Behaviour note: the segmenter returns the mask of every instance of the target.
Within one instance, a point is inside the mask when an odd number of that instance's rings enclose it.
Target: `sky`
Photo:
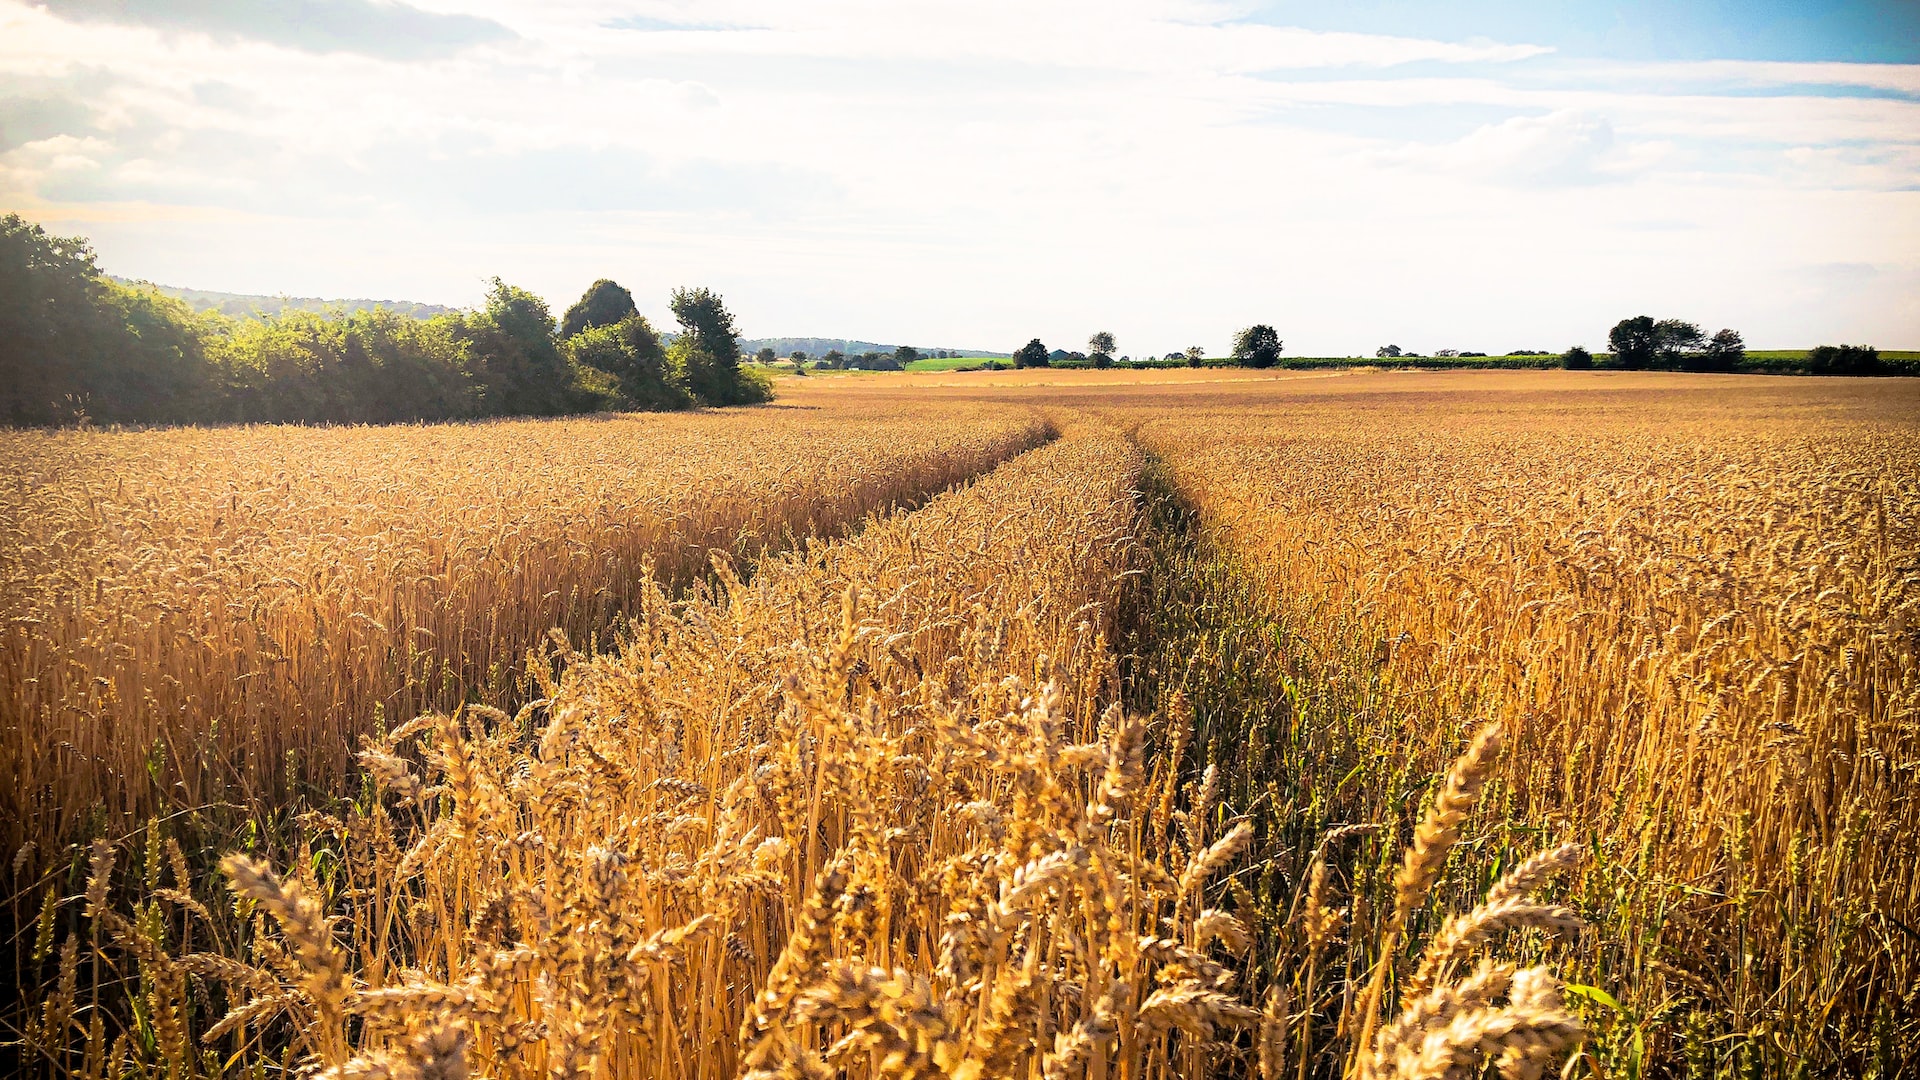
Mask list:
[[[1615,320],[1642,313],[1740,330],[1754,349],[1843,341],[1920,348],[1920,3],[1738,2],[1043,0],[551,0],[544,2],[337,0],[0,0],[0,208],[92,240],[104,270],[166,284],[232,292],[477,304],[495,275],[565,306],[599,276],[618,279],[661,324],[672,286],[702,284],[722,292],[747,336],[817,336],[1010,351],[1032,337],[1072,349],[1103,328],[1135,357],[1200,345],[1218,355],[1241,325],[1275,325],[1292,355],[1366,355],[1388,342],[1416,351],[1599,348]]]

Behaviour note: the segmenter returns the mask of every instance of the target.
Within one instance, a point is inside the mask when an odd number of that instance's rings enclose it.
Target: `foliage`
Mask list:
[[[1396,358],[1402,356],[1402,351],[1400,347],[1396,345],[1389,344],[1378,348],[1375,353],[1375,358]]]
[[[674,289],[669,306],[682,328],[669,348],[669,358],[676,371],[683,372],[687,388],[701,404],[718,406],[754,403],[771,399],[771,393],[767,383],[746,377],[739,367],[739,336],[732,315],[719,295],[704,287]]]
[[[85,239],[56,237],[16,214],[0,216],[0,424],[43,425],[90,419],[109,422],[149,420],[174,421],[194,418],[218,389],[218,373],[207,358],[204,344],[209,324],[195,317],[184,304],[145,289],[117,285],[100,275]]]
[[[1110,332],[1102,330],[1094,333],[1089,339],[1089,362],[1092,367],[1102,369],[1111,367],[1114,362],[1113,354],[1116,349],[1116,341],[1114,335]]]
[[[737,341],[716,297],[689,302],[708,332],[669,362],[623,288],[603,278],[574,305],[559,328],[543,300],[495,278],[483,309],[420,320],[384,307],[320,311],[284,304],[276,315],[234,319],[210,311],[198,314],[154,287],[121,285],[101,275],[84,240],[55,236],[11,213],[0,220],[0,377],[0,425],[40,426],[91,421],[134,424],[232,422],[375,423],[680,407],[686,403],[731,404],[767,400],[768,384],[738,375],[737,362],[712,360],[702,341]],[[624,326],[576,350],[572,339]]]
[[[1810,373],[1824,375],[1869,375],[1881,373],[1884,369],[1878,349],[1871,346],[1841,345],[1822,345],[1810,350],[1807,356],[1807,363]]]
[[[1202,346],[1194,345],[1187,348],[1184,353],[1187,364],[1192,367],[1202,367],[1205,357],[1205,351]]]
[[[631,292],[612,281],[604,278],[594,282],[577,302],[568,308],[561,322],[559,336],[564,341],[590,329],[612,326],[638,313]]]
[[[1678,319],[1653,320],[1650,316],[1643,315],[1621,320],[1609,332],[1609,344],[1615,366],[1631,369],[1642,369],[1657,366],[1676,368],[1686,366],[1707,347],[1707,339],[1697,324]]]
[[[463,319],[443,316],[423,322],[381,309],[335,316],[290,309],[273,318],[229,323],[210,350],[223,369],[227,386],[225,400],[211,418],[246,421],[384,423],[405,421],[458,419],[482,414],[486,407],[484,389],[471,367],[472,345]]]
[[[1044,367],[1049,365],[1049,354],[1047,348],[1038,338],[1033,338],[1013,354],[1013,363],[1016,368]]]
[[[646,318],[636,312],[613,324],[592,328],[570,338],[566,345],[569,359],[573,364],[605,373],[615,380],[614,402],[619,408],[644,410],[681,409],[693,403],[681,373],[670,368],[666,351]]]
[[[1274,328],[1264,324],[1257,324],[1238,331],[1233,338],[1232,355],[1236,363],[1253,368],[1269,368],[1279,361],[1284,345]]]
[[[1582,346],[1576,345],[1569,348],[1560,356],[1561,366],[1569,370],[1586,370],[1594,367],[1594,359],[1591,353]]]
[[[1609,347],[1615,366],[1631,369],[1650,367],[1658,352],[1659,344],[1655,321],[1649,316],[1642,315],[1621,320],[1609,331]]]

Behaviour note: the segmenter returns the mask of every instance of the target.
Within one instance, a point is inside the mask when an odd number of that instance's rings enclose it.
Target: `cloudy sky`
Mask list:
[[[1920,348],[1920,4],[1691,0],[1582,4],[1550,0],[1235,2],[1196,0],[549,0],[542,2],[335,0],[0,0],[0,206],[93,240],[106,270],[217,291],[475,303],[494,274],[566,304],[597,276],[616,277],[656,314],[673,284],[709,284],[724,293],[748,334],[833,336],[1009,350],[1034,335],[1073,348],[1104,327],[1134,356],[1202,344],[1219,351],[1237,325],[1271,322],[1297,355],[1368,353],[1388,341],[1419,351],[1600,345],[1614,319],[1641,312],[1742,329],[1754,348],[1846,340]]]

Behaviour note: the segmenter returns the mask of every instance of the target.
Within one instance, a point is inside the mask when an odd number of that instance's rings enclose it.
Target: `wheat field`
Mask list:
[[[1241,760],[1249,783],[1302,769],[1318,773],[1337,812],[1378,821],[1406,786],[1447,759],[1465,719],[1501,721],[1512,736],[1485,842],[1507,858],[1537,830],[1582,838],[1592,852],[1573,893],[1596,928],[1572,970],[1582,983],[1614,988],[1618,1004],[1597,1008],[1614,1056],[1688,1062],[1695,1070],[1885,1069],[1920,1046],[1920,783],[1920,638],[1920,401],[1868,385],[1821,393],[1765,383],[1711,400],[1675,392],[1529,393],[1539,380],[1479,380],[1399,395],[1402,400],[1328,396],[1263,415],[1240,405],[1145,422],[1140,433],[1285,643],[1291,677],[1312,681],[1296,716],[1274,715],[1259,733],[1234,717],[1222,738],[1268,742],[1269,761]]]
[[[217,809],[205,789],[115,806],[127,828],[48,786],[12,869],[18,1072],[53,1076],[604,1077],[1327,1077],[1895,1075],[1915,1056],[1914,677],[1920,395],[1907,383],[1563,374],[1072,380],[999,384],[883,377],[805,380],[782,395],[791,411],[456,428],[275,432],[307,487],[283,519],[310,572],[391,533],[389,557],[441,529],[432,502],[536,507],[511,559],[440,547],[443,569],[493,583],[458,600],[470,663],[448,684],[315,650],[297,707],[334,720],[225,743],[220,713],[175,699],[177,732],[209,765],[252,778],[289,738],[332,762]],[[193,542],[140,549],[131,529],[61,537],[54,520],[122,521],[75,496],[29,524],[27,488],[9,504],[36,545],[8,571],[14,601],[82,594],[53,570],[146,551],[114,580],[165,582],[222,561],[196,479],[145,501],[149,535],[174,507]],[[193,442],[255,434],[170,432],[128,476],[212,475]],[[317,636],[385,610],[331,600],[296,617]],[[77,693],[97,632],[68,647]],[[595,601],[552,606],[562,577]],[[85,771],[39,758],[48,779]]]

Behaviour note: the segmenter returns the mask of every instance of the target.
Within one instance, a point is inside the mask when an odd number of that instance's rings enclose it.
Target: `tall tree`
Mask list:
[[[1609,347],[1616,366],[1633,369],[1648,367],[1656,357],[1659,344],[1655,321],[1650,316],[1642,315],[1621,320],[1609,331]]]
[[[1656,357],[1665,364],[1674,365],[1681,364],[1689,354],[1702,350],[1708,342],[1699,324],[1679,319],[1664,319],[1657,322],[1654,327]]]
[[[684,373],[687,386],[702,403],[710,405],[734,405],[768,400],[772,394],[763,381],[748,378],[739,368],[740,348],[738,330],[721,297],[706,287],[674,289],[669,306],[683,329],[670,348],[670,356]]]
[[[1702,356],[1702,365],[1710,370],[1730,370],[1739,365],[1745,358],[1744,340],[1740,333],[1730,328],[1723,328],[1714,334],[1705,344]]]
[[[1254,368],[1268,368],[1277,363],[1282,353],[1283,344],[1273,327],[1263,324],[1257,324],[1240,330],[1234,337],[1232,354],[1237,363]]]
[[[613,376],[620,400],[615,407],[647,410],[684,408],[692,402],[689,393],[671,378],[664,350],[657,334],[645,317],[636,313],[611,326],[591,328],[569,339],[566,346],[573,362]]]
[[[528,291],[508,284],[495,277],[484,309],[466,321],[466,336],[483,389],[484,411],[495,415],[559,415],[573,410],[573,385],[554,336],[555,323],[547,303]]]
[[[1094,333],[1089,339],[1089,361],[1094,368],[1109,368],[1113,362],[1113,354],[1116,349],[1116,339],[1111,332],[1103,330]]]
[[[1044,367],[1049,366],[1049,351],[1039,338],[1033,338],[1013,354],[1014,367],[1019,368]]]
[[[631,294],[628,290],[609,279],[599,279],[590,286],[578,301],[568,308],[562,319],[559,332],[562,340],[569,339],[587,329],[614,325],[638,312]]]
[[[1197,368],[1203,366],[1205,355],[1204,347],[1198,345],[1188,346],[1184,354],[1189,366]]]

